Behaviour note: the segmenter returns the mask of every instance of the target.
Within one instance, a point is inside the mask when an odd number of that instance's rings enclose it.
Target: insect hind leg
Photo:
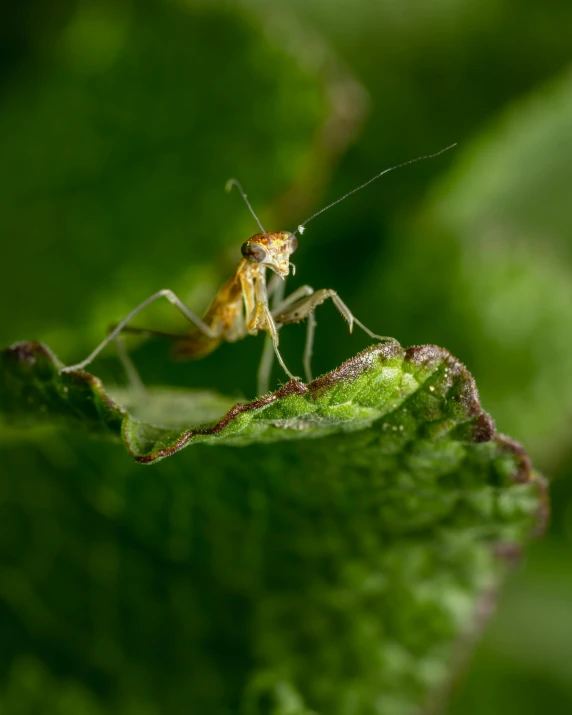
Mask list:
[[[172,333],[136,326],[127,325],[122,327],[120,331],[113,340],[117,353],[117,355],[124,369],[130,387],[141,393],[146,391],[144,384],[140,377],[139,373],[126,347],[124,337],[127,334],[139,335],[146,337],[154,337],[165,338],[171,340],[181,340],[185,338],[185,335]],[[117,324],[111,324],[108,329],[108,334],[113,333],[117,327]]]
[[[118,357],[124,369],[130,387],[136,392],[141,393],[145,393],[146,389],[137,369],[126,348],[123,334],[120,334],[115,337],[114,342]]]
[[[60,373],[84,369],[88,365],[96,358],[98,354],[120,334],[126,328],[128,324],[139,312],[152,303],[160,298],[164,297],[172,304],[193,324],[208,337],[215,338],[219,338],[218,334],[191,311],[187,308],[174,292],[168,289],[164,289],[155,293],[142,302],[131,311],[123,320],[118,323],[101,343],[81,362],[74,365],[64,367],[60,369]]]

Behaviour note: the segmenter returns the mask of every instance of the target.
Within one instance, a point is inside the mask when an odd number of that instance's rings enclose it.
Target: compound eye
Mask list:
[[[253,243],[249,243],[247,240],[241,247],[241,253],[246,260],[252,263],[263,263],[268,257],[268,253],[266,249],[259,244]]]
[[[293,234],[291,234],[289,238],[289,249],[290,253],[292,253],[296,251],[298,247],[298,241],[297,237]]]

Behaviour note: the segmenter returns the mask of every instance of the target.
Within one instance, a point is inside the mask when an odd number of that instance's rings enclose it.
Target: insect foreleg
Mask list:
[[[279,280],[271,280],[268,287],[268,293],[272,294],[275,299],[280,297],[280,301],[275,304],[271,311],[273,315],[284,311],[292,304],[301,298],[312,294],[313,290],[310,286],[305,285],[297,289],[289,296],[285,299],[282,298],[283,294],[284,281],[275,276]],[[269,333],[265,341],[258,372],[258,394],[263,394],[268,391],[269,387],[272,364],[274,355],[273,342]],[[308,330],[304,355],[304,364],[307,381],[311,381],[311,372],[308,366],[311,358],[315,322],[313,319],[308,321]],[[276,325],[278,331],[281,325]],[[306,358],[307,353],[310,357]]]
[[[116,336],[114,341],[119,359],[123,366],[130,386],[135,391],[144,394],[146,390],[144,385],[135,366],[126,349],[123,334],[121,334]]]
[[[306,339],[303,357],[303,361],[305,376],[308,383],[312,381],[311,361],[316,323],[313,311],[310,311],[306,317],[308,318]],[[308,285],[303,285],[297,289],[285,299],[275,306],[272,312],[276,316],[280,316],[287,312],[288,308],[302,299],[307,298],[314,293],[314,289]],[[281,326],[279,322],[278,328]]]
[[[159,298],[166,298],[192,323],[209,338],[219,338],[218,334],[203,321],[185,306],[183,302],[169,289],[163,289],[154,294],[142,302],[127,315],[88,356],[85,360],[74,365],[62,368],[59,372],[64,372],[83,369],[92,362],[95,358],[110,342],[114,340],[127,325],[139,312]]]
[[[285,280],[281,277],[275,274],[274,274],[268,283],[267,288],[267,298],[272,298],[271,304],[273,308],[277,304],[281,303],[284,297],[285,285]]]
[[[272,340],[275,355],[282,368],[291,379],[299,379],[291,373],[287,367],[279,351],[279,344],[278,329],[267,304],[260,304],[260,309],[264,314],[266,321],[266,328]]]
[[[264,345],[258,370],[257,377],[257,394],[262,395],[269,391],[274,355],[273,344],[270,336],[267,332],[264,339]],[[285,281],[279,276],[275,274],[272,277],[267,286],[267,298],[271,298],[271,304],[273,307],[281,303],[284,297],[285,285]]]
[[[263,350],[259,366],[257,378],[257,387],[259,395],[265,394],[269,390],[274,354],[272,339],[269,334],[266,333]],[[267,286],[267,298],[271,298],[271,311],[275,310],[277,306],[281,306],[284,300],[285,284],[284,279],[277,275],[273,275]]]

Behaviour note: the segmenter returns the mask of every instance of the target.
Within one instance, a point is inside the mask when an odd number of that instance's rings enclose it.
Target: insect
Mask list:
[[[302,235],[307,224],[322,213],[391,171],[415,162],[435,157],[452,148],[454,144],[435,153],[403,162],[380,172],[363,184],[350,191],[310,216],[293,231],[267,232],[260,222],[239,182],[232,178],[227,184],[227,191],[236,186],[261,231],[250,237],[241,247],[242,258],[234,274],[219,290],[202,318],[191,312],[174,292],[168,289],[160,290],[143,301],[110,330],[106,338],[80,363],[62,368],[60,372],[79,370],[89,365],[110,342],[118,340],[121,333],[127,332],[168,337],[174,340],[174,356],[180,359],[199,359],[211,353],[224,341],[234,342],[263,330],[267,335],[258,375],[258,395],[267,392],[274,355],[289,379],[298,379],[290,372],[281,355],[279,348],[279,329],[286,324],[308,320],[303,362],[306,380],[312,381],[311,360],[316,322],[314,312],[319,305],[330,299],[346,322],[351,333],[356,324],[373,339],[382,341],[394,339],[375,334],[356,318],[334,289],[315,289],[305,284],[284,298],[284,281],[294,267],[289,258],[298,248],[297,234]],[[160,298],[165,298],[178,309],[194,328],[186,335],[175,335],[129,326],[130,321],[146,307]],[[275,275],[267,284],[266,278],[267,268]]]

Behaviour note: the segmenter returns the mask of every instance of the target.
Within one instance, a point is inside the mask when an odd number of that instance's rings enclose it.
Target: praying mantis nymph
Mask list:
[[[227,184],[227,191],[236,186],[256,221],[261,231],[248,239],[241,247],[242,258],[234,274],[219,290],[202,318],[190,311],[172,290],[164,289],[155,293],[142,302],[110,330],[106,338],[80,363],[62,368],[60,372],[80,370],[88,366],[109,343],[118,339],[122,332],[126,332],[169,337],[174,341],[174,355],[180,359],[199,359],[211,353],[224,341],[234,342],[262,331],[266,332],[267,338],[258,374],[258,395],[268,391],[273,354],[289,378],[297,379],[286,366],[279,350],[279,329],[286,324],[308,320],[307,334],[303,360],[306,379],[311,382],[311,360],[315,327],[314,310],[330,298],[348,325],[351,333],[356,324],[373,339],[382,341],[394,339],[376,335],[355,317],[333,288],[315,290],[308,285],[303,285],[284,299],[284,281],[294,267],[290,260],[298,245],[297,234],[302,235],[307,224],[320,214],[390,171],[418,161],[435,157],[451,149],[455,144],[434,153],[406,161],[382,171],[364,183],[310,216],[293,231],[267,232],[258,219],[238,181],[231,179]],[[129,326],[130,321],[146,307],[160,298],[165,298],[178,309],[194,327],[187,335],[176,335]],[[266,279],[267,268],[275,274],[268,285]]]

